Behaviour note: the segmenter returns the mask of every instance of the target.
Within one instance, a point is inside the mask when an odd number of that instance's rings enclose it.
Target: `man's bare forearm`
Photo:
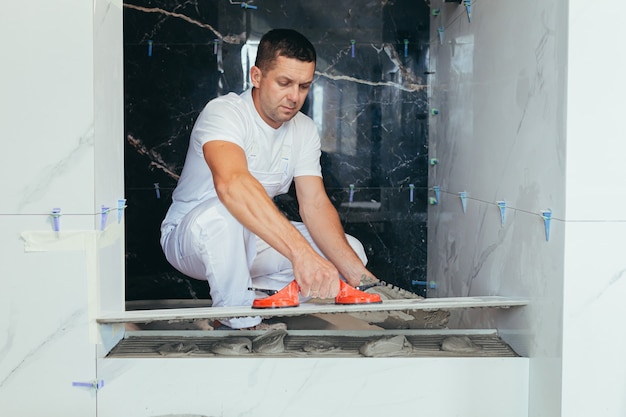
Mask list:
[[[376,279],[365,267],[346,239],[344,230],[336,210],[329,200],[320,199],[315,205],[311,205],[301,208],[301,216],[313,239],[322,252],[335,266],[341,274],[351,285],[355,286],[359,285],[362,281],[372,281]]]
[[[306,240],[277,208],[260,183],[253,176],[246,174],[242,174],[223,183],[216,187],[220,200],[233,216],[244,226],[290,260],[300,252],[312,249]]]

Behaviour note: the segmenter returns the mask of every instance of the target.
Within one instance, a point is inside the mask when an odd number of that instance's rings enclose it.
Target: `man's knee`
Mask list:
[[[348,242],[353,249],[364,265],[366,265],[368,261],[365,251],[365,250],[361,242],[353,236],[346,234],[346,239],[347,237]]]

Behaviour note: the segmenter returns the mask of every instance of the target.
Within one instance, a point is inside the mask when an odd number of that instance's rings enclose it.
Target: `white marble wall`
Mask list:
[[[189,416],[257,416],[340,417],[351,416],[368,417],[418,415],[445,417],[465,416],[472,417],[527,417],[528,358],[305,358],[277,359],[257,358],[209,358],[109,359],[102,361],[99,368],[108,383],[99,395],[99,416],[114,417]]]
[[[625,169],[620,160],[626,149],[621,118],[625,88],[622,74],[626,68],[624,54],[616,53],[614,41],[625,6],[616,0],[603,2],[601,6],[586,1],[544,1],[508,2],[483,0],[472,2],[470,23],[464,6],[437,0],[430,5],[441,13],[432,19],[432,75],[431,104],[440,111],[431,120],[430,156],[440,161],[431,168],[430,185],[441,187],[440,201],[429,210],[429,278],[438,284],[430,295],[447,296],[474,295],[514,295],[530,297],[532,304],[523,310],[497,313],[469,312],[456,316],[453,324],[460,327],[496,327],[517,350],[531,357],[529,416],[571,416],[597,414],[616,416],[625,414],[626,370],[620,357],[626,341],[620,318],[626,313],[624,271],[626,267],[622,238],[626,222],[624,187]],[[542,210],[552,209],[550,240],[546,240]],[[506,201],[505,220],[503,225],[497,201]],[[467,211],[463,212],[459,192],[467,192]],[[600,11],[603,19],[591,18]],[[444,28],[440,43],[438,28]]]
[[[0,165],[3,196],[0,200],[0,254],[0,283],[0,414],[7,415],[88,416],[96,413],[96,391],[83,385],[97,380],[96,360],[97,330],[93,320],[100,304],[123,306],[123,223],[117,224],[117,213],[110,213],[106,232],[100,232],[100,205],[117,207],[117,200],[123,197],[123,129],[121,22],[122,1],[95,1],[69,0],[52,2],[37,0],[28,2],[11,2],[4,5],[0,18],[0,36],[3,40],[3,67],[0,82],[0,135],[5,151]],[[60,208],[59,233],[54,233],[52,208]],[[112,284],[101,295],[97,289],[99,281]]]
[[[623,320],[626,315],[626,203],[626,165],[623,161],[626,150],[626,128],[624,122],[626,87],[626,55],[614,49],[623,36],[622,20],[626,10],[624,2],[616,0],[604,1],[600,4],[576,0],[569,4],[568,73],[566,188],[566,226],[563,322],[563,416],[597,414],[614,417],[626,415],[626,333]],[[601,20],[589,18],[598,11],[599,5],[603,15]]]
[[[94,94],[94,118],[95,146],[94,165],[96,198],[95,202],[96,208],[101,210],[102,205],[115,209],[124,203],[119,201],[125,198],[124,191],[124,116],[123,83],[123,9],[122,0],[95,0],[93,4],[94,28],[93,50],[94,64],[93,84]],[[123,239],[102,242],[98,255],[99,262],[97,266],[99,303],[98,308],[123,310],[125,306],[124,290],[125,286],[124,278],[125,264]],[[119,211],[115,210],[110,213],[107,227],[124,224],[124,209],[121,213],[121,219],[118,219]],[[96,217],[96,227],[100,228],[100,218]]]

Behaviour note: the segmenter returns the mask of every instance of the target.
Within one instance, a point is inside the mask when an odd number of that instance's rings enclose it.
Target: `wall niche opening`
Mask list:
[[[426,269],[428,178],[428,115],[427,80],[429,44],[429,9],[427,3],[404,0],[371,4],[356,7],[333,1],[265,1],[255,9],[219,0],[189,2],[133,0],[124,3],[125,190],[128,206],[126,213],[126,299],[128,309],[211,305],[207,283],[186,277],[168,264],[159,246],[160,226],[171,201],[171,195],[183,166],[191,130],[200,111],[210,99],[231,92],[240,92],[248,87],[247,70],[253,63],[254,45],[268,29],[288,26],[305,34],[316,47],[318,58],[314,85],[303,109],[318,125],[322,142],[322,166],[327,192],[338,211],[346,232],[360,239],[367,251],[370,270],[381,279],[406,291],[425,296]],[[277,197],[275,201],[288,217],[297,218],[297,203],[292,189],[290,193]]]

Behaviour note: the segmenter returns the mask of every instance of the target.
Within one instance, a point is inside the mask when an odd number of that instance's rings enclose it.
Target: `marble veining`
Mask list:
[[[75,167],[91,155],[94,145],[94,131],[93,124],[90,124],[76,140],[74,147],[63,151],[63,154],[51,163],[49,162],[43,169],[39,170],[37,174],[30,183],[23,188],[21,193],[17,202],[16,213],[25,213],[29,207],[35,203],[39,203],[43,197],[47,194],[52,183],[59,180],[59,178],[72,172]],[[42,214],[41,212],[36,214]]]
[[[71,315],[60,322],[57,328],[52,329],[41,341],[30,347],[29,352],[22,352],[22,356],[9,367],[4,375],[0,374],[0,389],[7,384],[15,374],[19,373],[20,369],[28,364],[32,360],[37,358],[39,354],[47,349],[49,345],[62,338],[73,329],[85,324],[84,320],[80,320],[86,315],[86,309],[74,311]],[[6,345],[3,347],[2,352],[14,351],[11,341],[15,333],[15,329],[9,327],[9,338],[7,338]],[[0,356],[4,357],[4,353]]]

